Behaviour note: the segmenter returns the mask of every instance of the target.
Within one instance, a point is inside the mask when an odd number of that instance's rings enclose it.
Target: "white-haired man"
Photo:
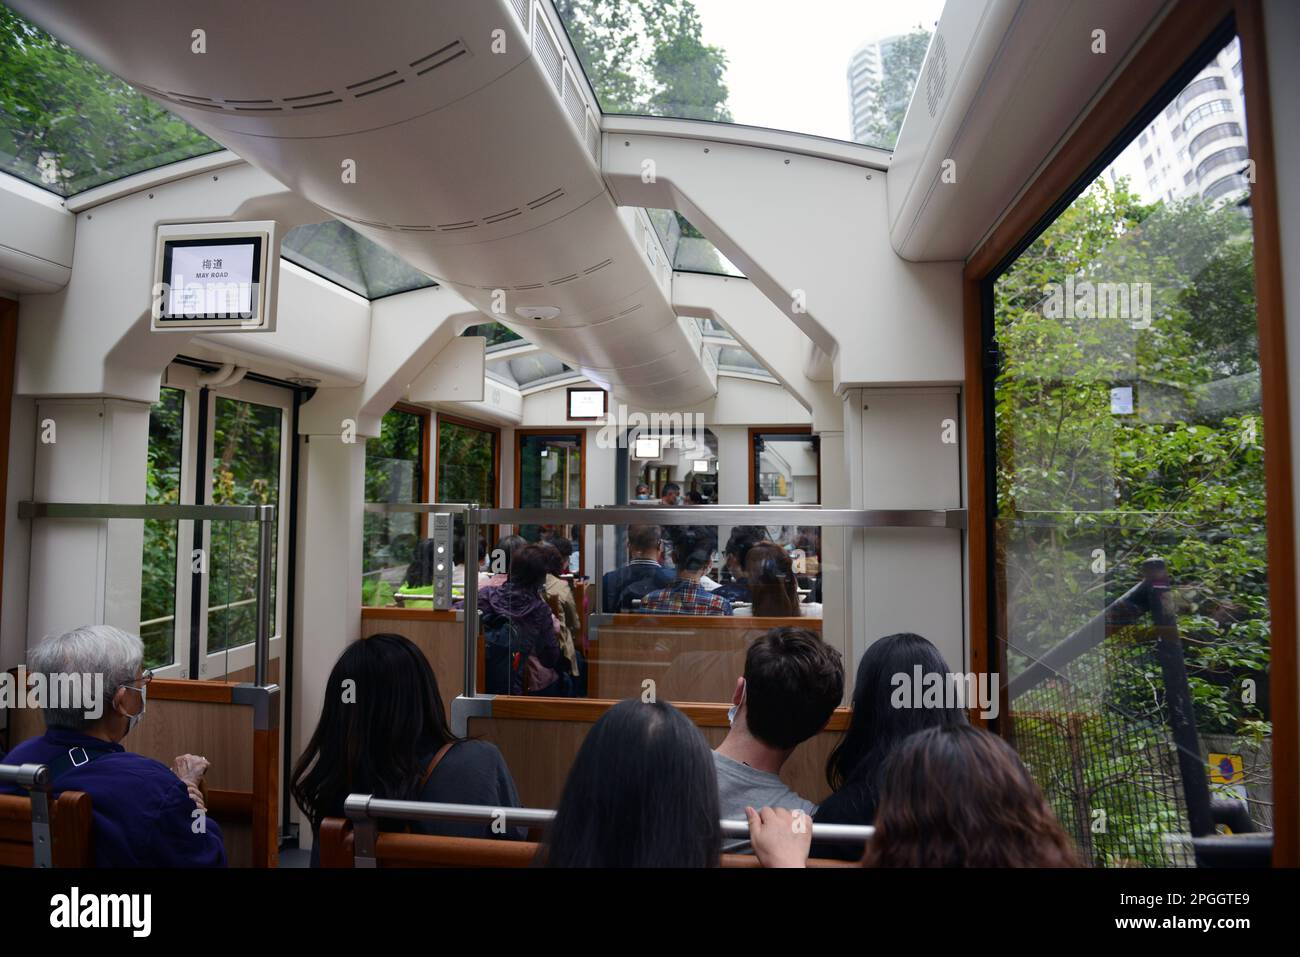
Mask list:
[[[28,653],[28,674],[44,696],[41,704],[47,732],[19,744],[5,758],[6,763],[40,763],[50,768],[52,792],[81,791],[91,795],[95,853],[97,866],[225,867],[226,859],[221,832],[216,822],[207,818],[199,787],[209,762],[188,753],[177,758],[173,770],[154,760],[125,750],[121,742],[145,715],[147,686],[153,675],[142,669],[143,645],[139,637],[110,626],[92,625],[44,639]]]

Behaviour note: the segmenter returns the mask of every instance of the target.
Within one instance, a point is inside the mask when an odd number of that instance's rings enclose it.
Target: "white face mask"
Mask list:
[[[728,711],[728,717],[729,725],[734,725],[734,721],[740,706],[739,704],[733,704]],[[742,686],[742,696],[741,703],[744,702],[746,692],[746,688]]]
[[[129,735],[137,726],[142,719],[146,712],[147,702],[147,685],[143,685],[138,687],[127,685],[126,687],[139,692],[141,700],[141,708],[139,712],[134,714],[127,714],[117,707],[118,712],[126,717],[128,721],[128,725],[126,734]]]

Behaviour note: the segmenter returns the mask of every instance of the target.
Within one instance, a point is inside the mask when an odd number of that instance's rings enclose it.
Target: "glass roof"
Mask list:
[[[707,345],[722,375],[739,373],[744,375],[760,377],[772,381],[776,381],[769,371],[749,352],[739,345],[735,346]]]
[[[538,351],[522,356],[490,362],[487,368],[489,376],[521,390],[541,385],[549,381],[566,379],[577,374],[573,368],[565,364],[561,360],[547,352]]]
[[[722,275],[744,278],[744,274],[680,214],[673,211],[660,209],[646,209],[647,213],[673,265],[674,270]]]
[[[394,294],[436,285],[435,281],[336,219],[320,223],[297,226],[286,233],[281,244],[281,256],[370,300]]]
[[[795,6],[783,0],[675,0],[553,0],[604,112],[729,122],[859,142],[892,150],[932,33],[943,7],[943,0],[806,0]]]
[[[498,322],[492,322],[473,325],[460,334],[466,336],[480,336],[487,339],[486,348],[488,352],[498,351],[523,344],[529,344],[527,340],[508,327]]]
[[[126,176],[221,149],[218,144],[65,45],[0,4],[0,169],[65,198]]]

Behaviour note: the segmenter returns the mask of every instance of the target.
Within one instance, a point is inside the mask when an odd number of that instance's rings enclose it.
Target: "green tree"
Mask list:
[[[928,49],[931,33],[919,24],[913,31],[886,46],[882,54],[881,77],[870,80],[866,88],[868,99],[868,119],[865,136],[861,141],[870,145],[888,149],[894,149]]]
[[[731,122],[726,103],[728,92],[724,79],[727,58],[720,48],[703,42],[700,18],[691,0],[556,0],[556,7],[604,112],[644,114]]]
[[[33,26],[5,7],[0,5],[0,169],[66,196],[140,171],[221,149],[216,143],[55,38]]]

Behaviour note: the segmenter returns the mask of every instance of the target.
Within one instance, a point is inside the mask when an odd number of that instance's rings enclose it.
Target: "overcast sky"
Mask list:
[[[943,0],[695,0],[706,42],[721,47],[728,56],[727,82],[731,112],[736,122],[851,140],[847,72],[850,57],[863,43],[891,35],[908,32],[920,23],[932,32],[943,7]]]

